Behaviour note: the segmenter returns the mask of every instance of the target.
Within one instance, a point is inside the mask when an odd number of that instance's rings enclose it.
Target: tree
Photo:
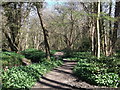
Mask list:
[[[20,31],[22,24],[22,23],[24,20],[24,18],[28,16],[29,12],[29,11],[27,12],[28,9],[23,6],[26,5],[26,6],[29,5],[22,2],[6,2],[2,4],[2,6],[4,10],[3,14],[4,14],[5,17],[7,17],[6,22],[7,22],[5,26],[3,28],[3,32],[5,36],[8,41],[8,44],[11,49],[11,51],[15,51],[15,52],[19,51],[19,47]],[[22,7],[24,7],[24,11],[23,9]],[[24,16],[23,14],[24,12]],[[8,29],[5,29],[6,28]]]
[[[19,36],[19,32],[21,25],[21,8],[23,3],[6,3],[6,5],[3,5],[4,7],[3,6],[4,10],[5,14],[4,14],[7,18],[7,24],[10,30],[10,34],[9,36],[7,32],[3,30],[6,37],[8,39],[9,45],[12,51],[16,51],[17,53],[18,49],[18,46],[19,42],[18,38]]]
[[[120,1],[118,1],[117,3],[116,1],[115,10],[115,18],[117,18],[117,21],[114,22],[114,26],[112,38],[112,46],[111,47],[112,49],[111,52],[112,50],[111,54],[113,54],[115,48],[115,44],[117,40],[117,31],[119,26],[120,20],[119,16],[120,18]]]
[[[59,35],[62,40],[61,39],[62,43],[62,46],[60,46],[64,49],[72,50],[76,49],[80,49],[80,47],[82,47],[82,43],[85,43],[79,40],[83,39],[83,35],[85,38],[85,36],[87,37],[86,31],[87,33],[88,31],[86,25],[87,22],[84,20],[86,19],[83,15],[83,18],[81,18],[82,15],[80,14],[84,11],[81,11],[80,13],[78,5],[80,3],[73,2],[69,2],[67,3],[66,3],[62,6],[57,5],[55,8],[56,17],[53,17],[53,19],[52,24],[51,22],[53,28],[55,28],[54,32],[58,35]],[[78,44],[79,41],[81,44]],[[57,40],[56,40],[57,42],[55,44],[59,41]],[[59,43],[58,45],[60,45]],[[53,33],[52,34],[53,36]]]
[[[43,23],[41,15],[39,11],[40,11],[41,5],[43,3],[37,3],[35,4],[37,11],[37,13],[39,17],[40,22],[43,32],[44,37],[44,41],[46,53],[46,58],[50,60],[50,47],[49,46],[47,37],[48,35],[47,31],[43,25]]]
[[[99,23],[100,15],[100,0],[98,2],[98,10],[97,23],[97,46],[98,44],[97,51],[98,49],[97,53],[97,57],[99,60],[100,56],[100,21]]]

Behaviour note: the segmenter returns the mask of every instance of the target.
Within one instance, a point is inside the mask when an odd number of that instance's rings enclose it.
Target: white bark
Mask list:
[[[98,2],[98,11],[97,24],[97,33],[98,45],[97,57],[99,60],[100,56],[100,21],[99,23],[100,15],[100,0]]]

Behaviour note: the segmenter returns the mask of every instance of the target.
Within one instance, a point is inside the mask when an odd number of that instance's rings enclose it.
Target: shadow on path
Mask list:
[[[53,80],[49,79],[45,77],[42,77],[42,79],[52,82],[52,83],[56,83],[60,85],[60,86],[56,86],[49,83],[48,83],[41,81],[37,81],[40,83],[44,85],[50,86],[50,87],[58,89],[63,89],[70,90],[74,88],[74,89],[78,89],[79,90],[80,89],[85,90],[89,90],[91,89],[82,88],[78,88],[74,86],[73,86],[63,83]],[[63,86],[68,86],[65,88],[61,87],[61,84]],[[68,88],[67,89],[67,87],[68,87]]]
[[[72,70],[75,65],[76,65],[77,61],[72,61],[64,60],[63,59],[64,63],[61,67],[56,68],[48,73],[39,80],[33,88],[33,89],[36,88],[44,88],[42,89],[47,88],[60,89],[64,90],[62,89],[69,90],[77,89],[80,90],[91,90],[89,89],[85,87],[86,88],[82,87],[78,87],[73,83],[78,82],[75,80],[77,80],[74,76]]]

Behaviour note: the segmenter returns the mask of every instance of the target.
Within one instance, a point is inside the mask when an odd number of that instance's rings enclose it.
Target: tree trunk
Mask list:
[[[91,26],[90,24],[91,30],[91,39],[92,43],[91,41],[92,47],[91,46],[92,55],[95,55],[95,18],[93,17],[92,16],[90,20],[92,21],[90,21],[91,23],[90,22]],[[95,8],[94,10],[95,3],[92,3],[92,12],[96,13],[95,12]]]
[[[94,36],[95,38],[94,34],[95,36],[95,27],[93,23],[92,26],[92,30],[91,35],[92,47],[92,54],[95,55],[95,41]]]
[[[71,27],[70,34],[69,45],[69,49],[72,49],[73,39],[72,34],[73,36],[73,31],[74,27],[73,29],[74,23],[73,17],[72,13],[73,13],[71,9],[71,16],[70,14],[71,22]]]
[[[117,17],[120,17],[120,1],[118,2],[116,2],[115,9],[115,18],[118,20],[114,22],[114,27],[112,37],[112,43],[111,48],[110,51],[111,49],[110,55],[112,55],[114,53],[115,49],[115,44],[117,40],[117,32],[120,21],[120,19]]]
[[[100,15],[100,0],[99,0],[98,5],[98,10],[97,23],[97,46],[98,44],[97,49],[97,57],[99,60],[100,56],[100,21],[99,23]]]
[[[112,46],[113,44],[112,48],[114,51],[116,40],[117,42],[117,33],[118,27],[120,20],[119,22],[120,19],[118,20],[114,23],[113,38],[112,44],[113,42]],[[115,18],[116,18],[120,17],[120,1],[118,2],[116,2],[115,11]]]
[[[105,56],[108,56],[108,36],[107,38],[108,34],[106,30],[104,30],[105,32],[104,39],[106,40],[104,42],[105,46],[104,44],[105,48]]]
[[[28,49],[28,37],[29,35],[27,31],[25,38],[26,36],[25,43],[25,48],[23,49]]]
[[[12,40],[8,34],[8,33],[3,30],[3,34],[4,32],[6,39],[7,37],[8,43],[9,45],[11,50],[14,51],[18,51],[18,47],[15,45],[16,44],[12,42]]]
[[[46,58],[50,60],[50,50],[48,42],[47,37],[46,29],[44,28],[41,16],[39,10],[40,9],[36,6],[38,16],[39,16],[40,23],[43,31],[44,39],[45,46],[46,54]]]
[[[108,43],[109,45],[108,52],[108,56],[110,56],[112,52],[112,28],[111,30],[112,26],[111,21],[109,21],[109,39],[108,37],[109,41]],[[111,9],[112,11],[112,2],[110,4],[109,11],[109,15],[110,17],[112,13]]]
[[[21,26],[22,12],[21,13],[22,8],[22,4],[24,3],[20,2],[21,3],[14,2],[16,3],[10,2],[12,3],[7,3],[3,5],[3,6],[5,13],[4,15],[7,17],[7,24],[10,30],[10,34],[9,35],[6,31],[5,34],[6,38],[8,39],[9,47],[10,47],[12,51],[18,52],[19,48],[19,37],[20,31],[19,33]]]

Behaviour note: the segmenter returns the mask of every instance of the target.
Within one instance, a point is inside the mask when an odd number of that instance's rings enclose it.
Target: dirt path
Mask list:
[[[39,79],[41,80],[37,82],[33,88],[33,89],[36,88],[50,88],[54,89],[52,88],[57,89],[69,89],[67,90],[74,89],[84,89],[99,88],[96,86],[94,86],[87,83],[79,80],[79,82],[77,78],[73,76],[72,70],[74,66],[77,62],[76,61],[72,61],[64,60],[65,63],[60,67],[57,68],[53,70],[48,73],[43,77],[41,78],[43,79]]]

